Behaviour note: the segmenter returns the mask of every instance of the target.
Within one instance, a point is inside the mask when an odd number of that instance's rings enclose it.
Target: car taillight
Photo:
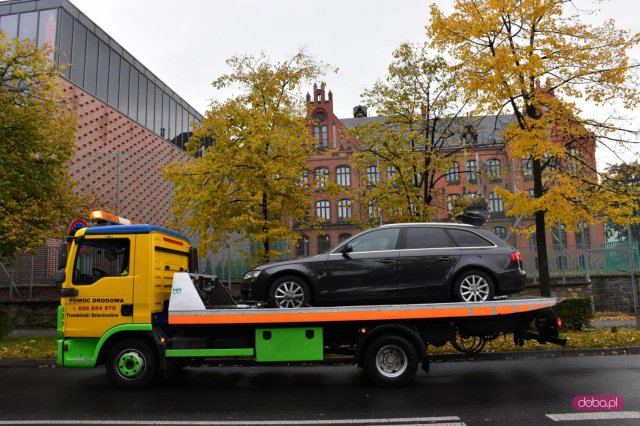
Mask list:
[[[523,257],[519,251],[517,251],[509,253],[509,257],[511,261],[518,262],[523,262]]]
[[[557,318],[556,321],[556,326],[558,329],[562,329],[562,320],[561,318]]]

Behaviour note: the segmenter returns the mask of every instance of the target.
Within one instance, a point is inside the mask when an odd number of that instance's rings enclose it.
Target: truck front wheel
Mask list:
[[[398,336],[382,336],[373,341],[366,349],[364,361],[364,368],[369,378],[376,384],[382,386],[402,386],[407,384],[414,378],[418,365],[418,358],[416,350],[412,344],[402,337]]]
[[[146,343],[138,340],[129,339],[117,343],[108,351],[106,366],[107,374],[112,383],[118,387],[127,388],[141,388],[147,386],[154,378],[157,372],[157,355],[153,349]]]

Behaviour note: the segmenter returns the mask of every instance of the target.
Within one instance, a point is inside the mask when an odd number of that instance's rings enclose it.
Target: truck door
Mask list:
[[[135,251],[135,237],[104,235],[106,236],[88,236],[83,239],[81,245],[75,248],[75,256],[73,260],[72,279],[66,281],[65,288],[71,288],[70,296],[61,298],[64,311],[64,337],[97,337],[103,335],[106,330],[118,325],[132,323],[134,278],[133,274],[134,268],[132,255]]]

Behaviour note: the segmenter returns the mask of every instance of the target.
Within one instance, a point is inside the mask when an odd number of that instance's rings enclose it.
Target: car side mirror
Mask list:
[[[342,247],[341,252],[344,257],[349,257],[348,254],[354,251],[351,243],[347,243]]]
[[[56,271],[56,284],[63,284],[66,279],[66,273],[63,269]]]

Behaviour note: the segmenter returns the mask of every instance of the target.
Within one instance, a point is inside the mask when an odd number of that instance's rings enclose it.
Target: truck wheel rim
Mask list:
[[[489,294],[489,284],[484,278],[478,275],[470,275],[463,279],[460,285],[460,291],[462,299],[467,302],[472,302],[487,301]]]
[[[305,294],[304,295],[304,290],[301,285],[296,282],[290,281],[281,283],[276,289],[274,296],[277,306],[284,308],[295,308],[303,306]]]
[[[376,368],[380,374],[388,378],[394,378],[403,374],[408,365],[408,359],[404,350],[396,345],[386,345],[377,352],[376,359]]]
[[[145,367],[145,361],[143,356],[140,352],[133,350],[127,350],[120,354],[118,358],[117,367],[118,373],[124,378],[129,379],[133,379],[141,375]]]

